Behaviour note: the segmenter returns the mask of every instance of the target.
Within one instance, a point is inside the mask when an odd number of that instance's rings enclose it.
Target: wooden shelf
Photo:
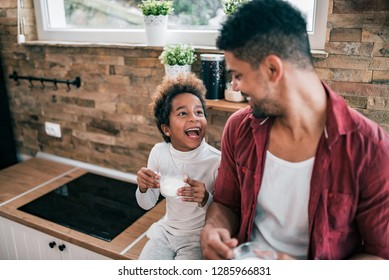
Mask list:
[[[207,109],[217,110],[222,111],[234,112],[240,109],[244,108],[248,106],[248,102],[231,102],[224,100],[214,100],[206,99],[206,105]]]

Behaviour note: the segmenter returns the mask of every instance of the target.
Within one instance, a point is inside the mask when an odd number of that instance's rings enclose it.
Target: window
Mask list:
[[[307,21],[307,31],[310,37],[310,45],[312,49],[324,49],[324,47],[326,36],[326,29],[328,10],[328,0],[286,0],[299,9],[300,9],[305,16]]]
[[[143,16],[137,6],[141,0],[34,0],[39,40],[50,41],[70,41],[145,44],[146,38],[143,26]],[[179,43],[186,43],[198,46],[215,46],[215,42],[221,23],[225,18],[222,5],[222,0],[174,0],[174,14],[169,15],[167,40],[168,44]],[[328,4],[328,0],[286,0],[293,3],[307,15],[308,22],[307,29],[310,35],[312,49],[324,49]]]

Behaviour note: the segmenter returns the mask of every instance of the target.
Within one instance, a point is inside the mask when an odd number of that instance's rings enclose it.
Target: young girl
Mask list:
[[[175,176],[182,179],[182,186],[177,192],[178,197],[166,197],[166,214],[161,220],[153,224],[147,232],[148,240],[138,259],[170,260],[177,259],[185,260],[194,259],[202,259],[199,240],[199,235],[204,223],[206,210],[212,199],[213,186],[220,161],[220,151],[207,144],[204,139],[207,127],[206,110],[204,98],[205,88],[202,82],[193,74],[187,74],[172,78],[166,77],[158,88],[153,98],[152,108],[157,126],[165,142],[157,143],[150,152],[147,167],[141,168],[137,174],[138,188],[136,192],[137,201],[140,206],[147,210],[155,206],[160,194],[160,180],[165,176]]]

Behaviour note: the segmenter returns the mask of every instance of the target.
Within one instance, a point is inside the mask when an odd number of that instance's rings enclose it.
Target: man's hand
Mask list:
[[[220,260],[225,259],[231,259],[233,256],[233,248],[237,247],[238,242],[236,238],[231,238],[229,231],[225,229],[221,228],[214,228],[211,226],[205,226],[202,231],[200,241],[204,259]]]

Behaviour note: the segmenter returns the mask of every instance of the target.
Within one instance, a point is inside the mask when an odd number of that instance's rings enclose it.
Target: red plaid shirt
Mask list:
[[[310,187],[310,194],[308,211],[309,221],[309,243],[307,255],[309,259],[345,259],[356,253],[364,252],[389,259],[389,136],[382,128],[347,106],[344,100],[324,85],[327,91],[328,99],[326,126],[327,136],[323,133],[316,152]],[[237,112],[229,118],[223,133],[221,164],[214,188],[214,201],[224,204],[235,211],[241,220],[238,237],[240,243],[249,240],[252,231],[258,195],[262,179],[270,130],[274,119],[263,120],[253,118],[250,107]]]

